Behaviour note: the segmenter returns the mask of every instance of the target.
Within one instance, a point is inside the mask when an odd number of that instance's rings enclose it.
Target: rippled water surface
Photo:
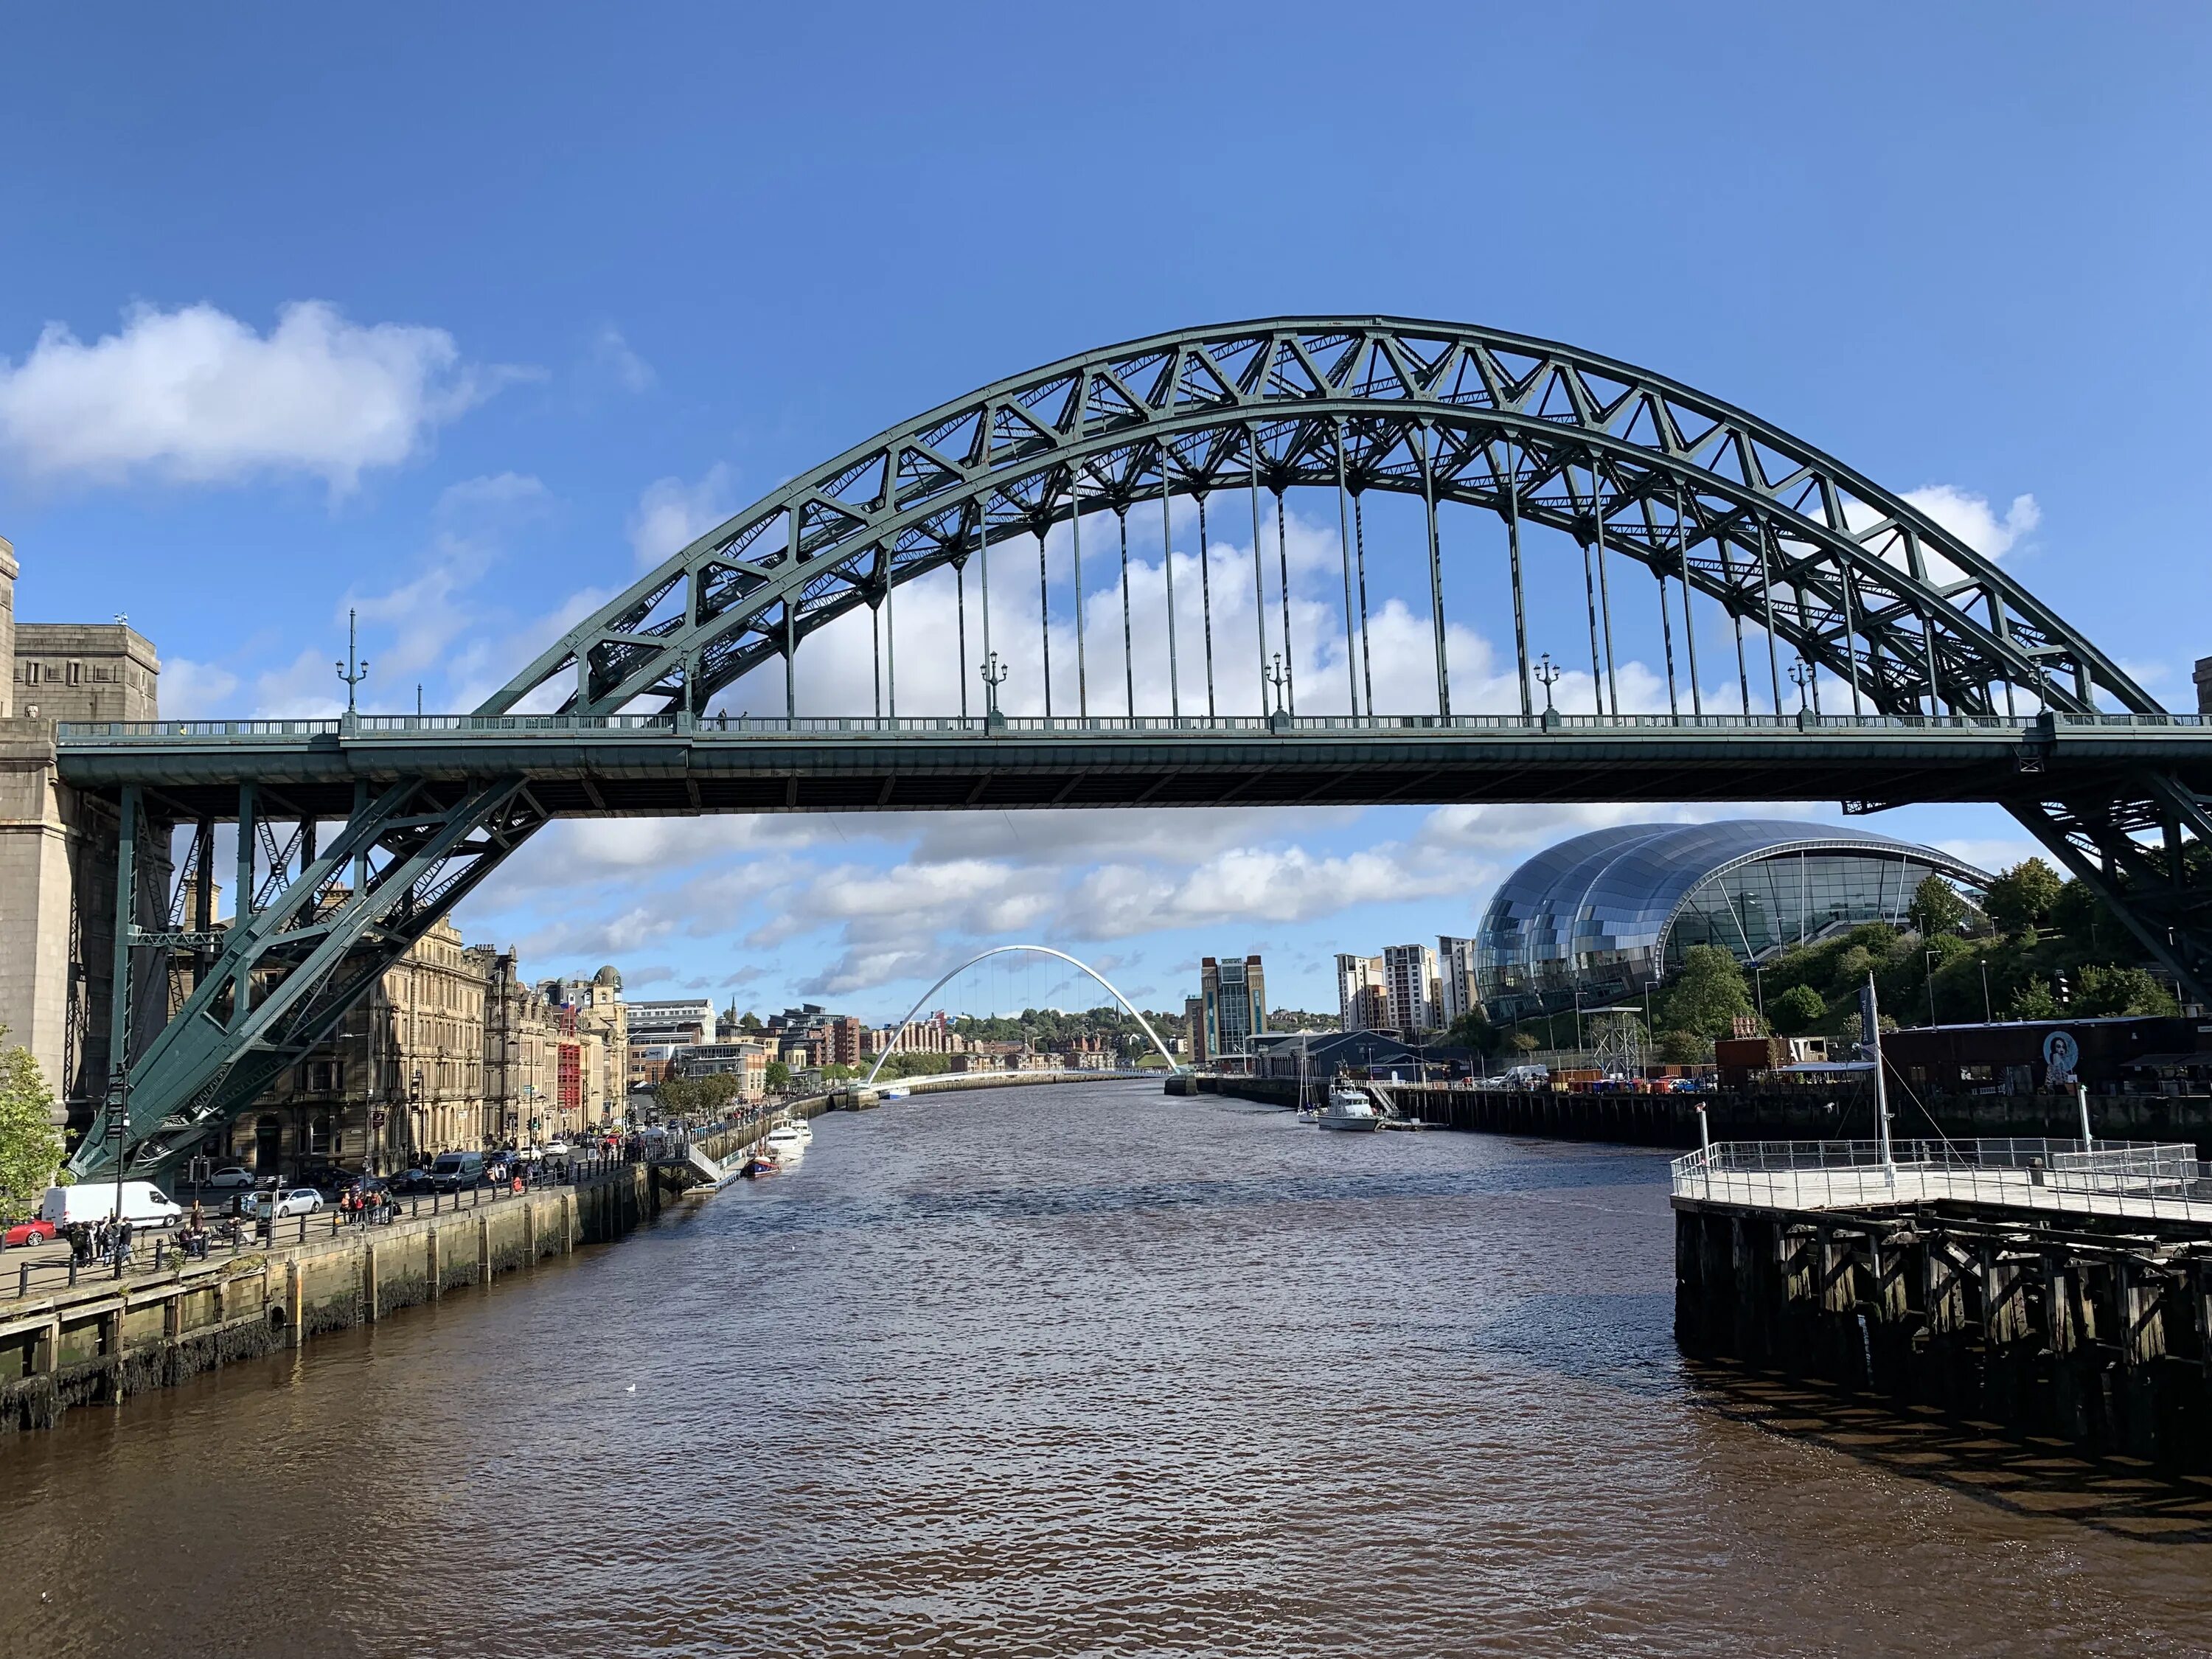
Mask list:
[[[1669,1338],[1672,1236],[1658,1154],[1450,1134],[1331,1137],[1261,1107],[1108,1083],[906,1100],[818,1121],[812,1150],[794,1172],[672,1211],[647,1232],[387,1322],[0,1444],[0,1638],[9,1654],[2179,1654],[2212,1650],[2212,1510],[2201,1490],[1954,1436],[1811,1393],[1691,1373]]]

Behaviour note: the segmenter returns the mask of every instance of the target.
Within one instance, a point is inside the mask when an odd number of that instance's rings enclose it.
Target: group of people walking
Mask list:
[[[71,1263],[81,1267],[96,1261],[128,1266],[133,1259],[132,1244],[134,1224],[128,1217],[117,1219],[104,1217],[93,1220],[72,1223],[62,1231],[70,1245]]]

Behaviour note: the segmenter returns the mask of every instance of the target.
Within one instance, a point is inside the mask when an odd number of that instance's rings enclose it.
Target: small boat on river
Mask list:
[[[738,1173],[750,1180],[780,1173],[780,1166],[771,1158],[756,1157],[747,1160]]]
[[[779,1157],[801,1155],[812,1137],[810,1130],[799,1123],[782,1123],[770,1129],[763,1139],[769,1154]]]
[[[1340,1079],[1330,1085],[1326,1104],[1315,1119],[1318,1127],[1326,1130],[1372,1132],[1381,1127],[1382,1118],[1367,1091]]]

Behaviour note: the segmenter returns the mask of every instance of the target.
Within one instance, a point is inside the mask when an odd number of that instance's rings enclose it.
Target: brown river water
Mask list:
[[[878,1112],[819,1119],[811,1151],[793,1172],[678,1207],[635,1237],[274,1358],[0,1443],[0,1650],[13,1655],[738,1655],[2179,1654],[2212,1651],[2212,1490],[1867,1409],[1835,1395],[1694,1371],[1670,1340],[1672,1231],[1658,1153],[1451,1134],[1327,1135],[1253,1104],[1108,1082],[896,1101]]]

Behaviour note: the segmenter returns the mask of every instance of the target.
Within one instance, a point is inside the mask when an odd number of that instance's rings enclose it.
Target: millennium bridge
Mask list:
[[[119,824],[107,1104],[72,1160],[78,1173],[162,1171],[331,1033],[351,1005],[444,914],[553,817],[617,815],[1135,806],[1838,799],[1854,811],[1936,800],[2001,804],[2110,907],[2194,997],[2212,1002],[2211,730],[2160,707],[2118,665],[1996,565],[1908,501],[1771,423],[1665,377],[1576,348],[1480,327],[1378,317],[1307,317],[1176,331],[1069,358],[941,405],[800,475],[636,580],[468,714],[64,726],[57,738],[61,778],[114,806]],[[800,649],[865,611],[873,650],[867,714],[801,713]],[[1451,632],[1474,621],[1513,648],[1504,707],[1454,686]],[[1292,572],[1291,525],[1334,531],[1326,651]],[[1378,704],[1376,630],[1411,618],[1423,642],[1382,662],[1385,684],[1419,673],[1417,708]],[[237,825],[233,916],[214,916],[217,824]],[[1164,603],[1132,597],[1131,533],[1159,551]],[[916,660],[959,689],[945,708],[913,708]],[[899,599],[948,596],[917,636],[900,637]],[[1164,654],[1164,682],[1139,697],[1138,641]],[[1214,556],[1214,530],[1244,536],[1234,562]],[[1370,605],[1371,575],[1413,575]],[[1562,680],[1587,702],[1558,707]]]

